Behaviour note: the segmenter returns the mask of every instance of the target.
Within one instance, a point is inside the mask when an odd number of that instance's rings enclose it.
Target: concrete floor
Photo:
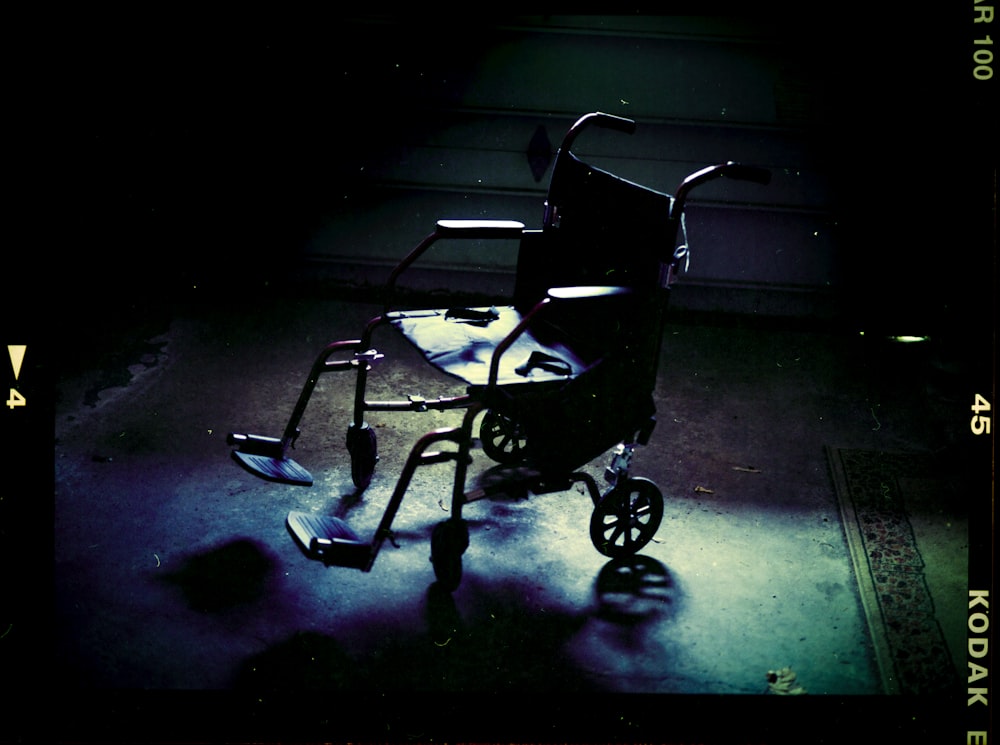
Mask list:
[[[471,535],[461,586],[451,595],[438,591],[428,558],[430,531],[445,515],[452,466],[421,468],[394,523],[394,543],[386,543],[369,574],[306,560],[284,529],[290,509],[343,516],[361,536],[372,535],[408,450],[421,433],[458,422],[459,412],[372,414],[382,457],[369,490],[354,494],[344,442],[354,376],[333,374],[323,377],[302,423],[295,456],[316,478],[312,488],[287,486],[256,479],[231,461],[227,431],[280,435],[315,355],[328,341],[355,337],[378,308],[368,304],[274,290],[250,303],[217,303],[198,298],[118,321],[58,378],[55,403],[54,626],[60,685],[77,695],[225,692],[254,711],[276,700],[297,702],[274,718],[294,730],[305,720],[330,737],[431,739],[432,723],[447,727],[456,708],[505,739],[528,711],[577,727],[629,738],[640,731],[666,742],[693,711],[714,721],[721,701],[748,698],[771,732],[785,727],[767,692],[767,671],[790,665],[813,700],[865,702],[882,691],[825,455],[825,445],[892,450],[934,450],[954,446],[954,434],[909,349],[873,347],[855,334],[798,330],[789,326],[678,318],[668,323],[657,389],[658,423],[650,445],[637,451],[632,474],[655,480],[666,497],[663,524],[636,564],[623,570],[596,551],[589,540],[590,499],[581,491],[481,501],[465,508]],[[459,390],[427,366],[403,341],[388,331],[374,340],[387,359],[371,377],[371,397],[435,396]],[[517,697],[511,708],[465,706],[482,694]],[[190,698],[155,709],[169,728]],[[252,731],[256,715],[236,714],[233,731]],[[473,469],[479,475],[492,465],[477,451]],[[131,698],[116,714],[146,711]],[[545,739],[557,730],[536,729],[527,737]],[[600,478],[605,457],[587,469]],[[403,708],[422,724],[400,720]],[[638,694],[692,694],[684,699]]]

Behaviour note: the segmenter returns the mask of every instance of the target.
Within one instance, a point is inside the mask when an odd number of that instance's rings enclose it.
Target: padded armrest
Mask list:
[[[614,286],[574,286],[570,287],[560,287],[550,288],[547,293],[548,297],[555,300],[593,299],[604,297],[632,294],[634,290],[628,287]]]
[[[399,276],[403,273],[438,240],[443,238],[488,239],[520,238],[524,231],[524,224],[517,221],[444,219],[438,221],[433,232],[422,240],[392,271],[385,285],[386,298],[385,305],[385,313],[389,312],[390,297],[394,289]]]
[[[461,238],[518,238],[524,230],[524,224],[517,221],[483,220],[438,220],[437,225],[438,237]]]
[[[498,378],[500,359],[518,337],[530,326],[537,316],[545,312],[547,306],[565,301],[621,296],[633,294],[633,288],[617,286],[574,286],[550,288],[546,297],[539,302],[527,313],[513,330],[494,348],[487,385],[491,388],[496,387]]]

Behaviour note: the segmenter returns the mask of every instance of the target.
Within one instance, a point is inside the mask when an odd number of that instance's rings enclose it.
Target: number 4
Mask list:
[[[7,401],[7,406],[11,409],[21,406],[22,407],[26,405],[26,400],[23,395],[19,393],[15,388],[11,388],[8,400]]]
[[[990,402],[981,395],[976,393],[974,403],[971,407],[971,411],[976,415],[971,420],[970,427],[974,435],[990,434],[990,417],[979,415],[983,412],[989,412],[991,408]]]

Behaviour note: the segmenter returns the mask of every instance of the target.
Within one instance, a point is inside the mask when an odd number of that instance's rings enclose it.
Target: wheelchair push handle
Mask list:
[[[563,152],[568,152],[576,138],[585,128],[591,125],[630,134],[634,133],[636,126],[636,121],[627,118],[600,112],[592,112],[581,117],[572,125],[563,139],[561,147]]]
[[[611,129],[629,134],[633,134],[636,128],[636,123],[634,120],[601,112],[594,112],[588,120],[596,126],[603,128]]]
[[[723,177],[754,182],[759,184],[766,185],[770,183],[771,175],[769,170],[761,167],[746,165],[730,161],[726,163],[707,167],[691,174],[685,178],[675,192],[672,213],[675,217],[680,214],[688,194],[692,189],[718,177]]]

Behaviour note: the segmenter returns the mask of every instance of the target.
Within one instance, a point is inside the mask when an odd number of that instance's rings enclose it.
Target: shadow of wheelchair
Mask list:
[[[600,571],[595,581],[595,591],[597,606],[596,616],[604,620],[624,624],[633,625],[657,619],[661,620],[673,614],[680,599],[680,590],[666,566],[655,559],[642,555],[634,555],[610,560]]]

